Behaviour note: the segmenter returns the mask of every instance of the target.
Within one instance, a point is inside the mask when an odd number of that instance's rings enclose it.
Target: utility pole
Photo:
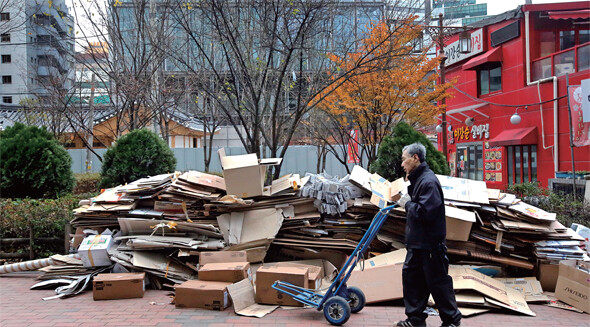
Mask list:
[[[88,129],[88,133],[87,142],[88,142],[86,152],[86,172],[91,174],[92,168],[92,155],[93,139],[94,117],[94,98],[96,77],[95,73],[91,72],[92,76],[91,77],[90,91],[89,108]]]
[[[155,107],[160,105],[160,86],[159,65],[155,64],[156,60],[152,59],[150,72],[152,77],[152,83],[151,87],[152,91],[152,108],[144,108],[151,111],[153,128],[154,133],[160,134],[159,126],[160,122],[159,118],[160,116],[159,112]],[[155,42],[161,42],[160,40],[156,41],[158,36],[157,33],[158,29],[156,26],[156,14],[157,8],[155,0],[150,0],[149,5],[149,16],[150,14],[149,33],[151,46],[154,47]],[[158,59],[161,54],[158,50]],[[155,51],[153,48],[149,51]]]
[[[439,14],[438,33],[438,39],[439,55],[441,56],[440,67],[440,85],[445,85],[445,65],[446,57],[444,51],[444,42],[443,19],[443,14],[441,13]],[[443,153],[447,162],[448,162],[448,155],[447,151],[448,137],[447,125],[446,116],[446,98],[442,97],[441,104],[443,108],[441,116],[442,122],[441,124],[442,128],[442,147]]]

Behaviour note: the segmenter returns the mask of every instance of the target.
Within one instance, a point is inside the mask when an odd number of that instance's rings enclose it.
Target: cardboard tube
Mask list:
[[[50,266],[56,262],[51,258],[43,258],[45,259],[40,259],[11,264],[7,264],[0,266],[0,274],[23,271],[35,270],[43,267]],[[67,256],[79,259],[80,258],[78,254],[71,254]]]
[[[528,261],[510,258],[484,253],[479,252],[475,252],[467,250],[457,249],[448,248],[447,254],[450,254],[464,256],[479,259],[505,264],[526,269],[531,270],[534,268],[534,264]]]

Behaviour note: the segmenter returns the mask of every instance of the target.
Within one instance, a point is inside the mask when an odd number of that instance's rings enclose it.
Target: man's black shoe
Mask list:
[[[458,323],[446,324],[442,324],[441,327],[458,327],[462,324],[459,322]]]

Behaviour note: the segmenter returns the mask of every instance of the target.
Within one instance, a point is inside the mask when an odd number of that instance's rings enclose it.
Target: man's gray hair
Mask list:
[[[424,145],[420,143],[414,143],[404,147],[402,153],[407,151],[410,156],[413,156],[414,154],[418,155],[420,162],[424,162],[424,161],[426,157],[426,149]]]

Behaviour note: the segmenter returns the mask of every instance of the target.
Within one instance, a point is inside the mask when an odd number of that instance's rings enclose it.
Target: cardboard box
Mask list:
[[[199,255],[199,267],[209,263],[219,263],[242,262],[248,262],[247,257],[247,251],[212,251],[210,252],[201,252]]]
[[[540,263],[538,264],[537,277],[543,290],[550,292],[554,292],[557,283],[557,279],[559,274],[559,264]]]
[[[106,235],[100,234],[98,235],[92,235],[85,238],[81,243],[78,249],[78,253],[80,256],[83,263],[84,267],[90,267],[107,266],[112,264],[107,251],[113,245],[113,240],[111,235]]]
[[[227,288],[227,287],[233,283],[212,281],[190,280],[179,285],[175,286],[175,306],[183,308],[198,308],[221,311],[228,307],[231,304]]]
[[[365,295],[366,299],[366,303],[373,303],[404,298],[403,297],[402,274],[403,263],[402,263],[377,266],[373,268],[366,268],[363,270],[353,270],[347,284],[349,286],[355,286],[361,289]]]
[[[110,273],[96,275],[93,279],[93,300],[100,300],[125,299],[132,298],[142,298],[145,291],[145,285],[144,281],[145,277],[145,273]]]
[[[369,259],[362,260],[358,262],[354,270],[360,270],[373,268],[381,266],[396,264],[400,263],[404,263],[407,252],[408,251],[404,248],[401,249],[382,254],[376,256]]]
[[[371,192],[372,190],[371,202],[381,208],[387,206],[388,202],[398,201],[401,197],[403,192],[407,192],[407,188],[406,183],[402,177],[392,182],[390,182],[384,178],[379,175],[375,173],[370,178]]]
[[[218,150],[222,168],[227,194],[231,194],[243,198],[258,196],[263,194],[264,182],[266,175],[267,166],[280,164],[283,158],[271,158],[259,160],[256,154],[249,154],[233,156],[226,156],[224,147]]]
[[[352,183],[356,185],[362,189],[368,194],[372,193],[371,192],[371,185],[370,183],[371,173],[366,170],[362,167],[357,165],[355,165],[350,175],[349,179]]]
[[[484,204],[489,204],[486,182],[441,175],[436,175],[441,185],[444,195],[445,200],[454,200],[466,202],[470,202]]]
[[[269,266],[263,266],[258,269],[256,275],[256,302],[260,304],[275,304],[287,306],[303,306],[303,304],[295,300],[289,295],[278,291],[272,288],[272,285],[277,281],[287,282],[300,287],[309,288],[308,279],[309,281],[308,268],[306,267],[291,267]]]
[[[219,176],[208,174],[202,172],[196,171],[189,171],[179,176],[179,180],[184,180],[191,183],[220,190],[226,190],[224,178]]]
[[[308,287],[311,289],[316,290],[320,288],[324,275],[323,266],[312,265],[294,262],[278,262],[274,263],[265,263],[264,266],[267,267],[273,266],[278,267],[297,267],[308,268]]]
[[[555,297],[559,300],[573,306],[578,309],[582,310],[587,313],[590,313],[590,274],[588,271],[590,264],[581,261],[567,260],[562,260],[559,265],[559,274],[555,290]],[[578,268],[586,268],[586,271]]]
[[[305,185],[309,179],[309,176],[302,179],[299,174],[287,174],[271,182],[271,186],[265,188],[264,195],[274,195],[291,192],[295,192]]]
[[[387,253],[359,262],[352,272],[347,284],[349,286],[355,286],[361,289],[365,295],[367,303],[373,303],[398,299],[403,298],[402,275],[403,264],[407,253],[405,249],[401,249]]]
[[[445,206],[446,222],[446,226],[447,232],[446,239],[449,240],[464,241],[468,241],[471,229],[473,224],[476,220],[475,213],[470,211],[448,206]]]
[[[209,263],[201,266],[198,272],[199,281],[212,281],[229,282],[233,283],[246,279],[252,280],[252,276],[249,263],[245,262],[232,262],[228,263]]]

